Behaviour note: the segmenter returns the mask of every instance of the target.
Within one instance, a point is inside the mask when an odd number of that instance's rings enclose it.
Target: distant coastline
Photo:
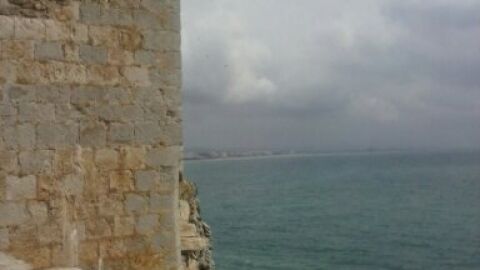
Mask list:
[[[465,150],[457,149],[453,150],[425,149],[386,149],[382,150],[372,149],[366,149],[362,150],[354,150],[332,151],[306,151],[290,150],[286,151],[278,150],[273,151],[267,150],[214,150],[192,151],[186,151],[183,160],[188,161],[197,161],[220,160],[235,160],[259,158],[285,157],[306,156],[339,155],[351,155],[374,154],[385,154],[398,153],[419,152],[429,153],[440,152],[462,152],[466,151],[471,152],[476,152],[480,150]]]
[[[217,150],[194,152],[196,151],[189,151],[185,152],[184,160],[187,161],[218,160],[228,160],[260,158],[279,157],[307,156],[322,155],[331,155],[354,154],[363,154],[384,153],[401,152],[405,152],[406,150],[391,149],[393,150],[363,150],[329,151],[295,151],[291,150],[287,151],[250,150],[242,151],[221,151]]]

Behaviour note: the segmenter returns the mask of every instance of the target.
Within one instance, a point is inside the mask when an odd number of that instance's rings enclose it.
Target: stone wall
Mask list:
[[[179,269],[181,264],[178,218],[178,186],[181,167],[182,134],[180,112],[181,104],[180,37],[179,0],[112,0],[108,1],[38,0],[0,0],[0,250],[31,265],[35,269],[78,266],[84,270],[97,269]]]

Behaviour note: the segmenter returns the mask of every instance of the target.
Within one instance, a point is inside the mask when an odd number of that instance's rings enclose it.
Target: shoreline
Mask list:
[[[237,156],[214,158],[183,159],[184,162],[195,162],[218,161],[243,160],[263,159],[272,158],[284,158],[303,157],[326,156],[358,155],[373,155],[390,154],[413,153],[419,154],[421,153],[425,154],[432,153],[450,153],[469,152],[473,153],[480,152],[480,149],[471,150],[461,149],[455,150],[396,150],[374,151],[352,151],[330,152],[306,153],[285,153],[279,154],[261,155],[241,156]]]

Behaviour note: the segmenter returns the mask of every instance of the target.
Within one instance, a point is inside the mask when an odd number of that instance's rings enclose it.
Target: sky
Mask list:
[[[185,148],[227,149],[340,150],[385,149],[480,149],[480,0],[218,0],[182,0],[183,107]]]

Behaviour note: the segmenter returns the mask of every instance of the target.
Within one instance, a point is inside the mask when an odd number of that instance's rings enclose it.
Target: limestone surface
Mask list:
[[[0,0],[0,250],[10,257],[0,257],[0,269],[47,269],[57,267],[77,267],[84,270],[99,269],[182,269],[179,218],[179,184],[182,161],[180,27],[180,0],[113,0],[107,1],[83,0]],[[4,261],[10,258],[24,262],[10,266],[6,268]]]

